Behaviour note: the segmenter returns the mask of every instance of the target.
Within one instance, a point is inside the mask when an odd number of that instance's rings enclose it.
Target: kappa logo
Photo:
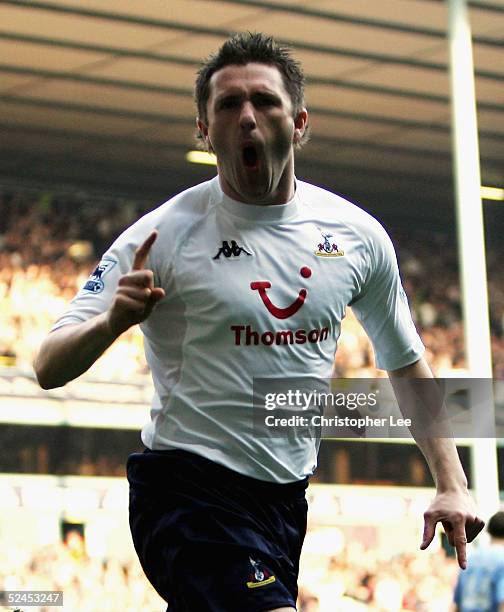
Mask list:
[[[110,272],[113,267],[117,264],[117,261],[111,258],[103,258],[96,267],[83,288],[83,291],[89,292],[95,294],[101,293],[104,289],[105,285],[103,279],[104,276]]]
[[[307,296],[307,290],[303,288],[299,292],[297,298],[287,307],[281,308],[272,303],[267,293],[267,289],[271,288],[271,283],[268,281],[255,281],[250,283],[250,289],[258,291],[264,305],[269,312],[275,317],[279,319],[285,319],[296,313],[303,305]],[[311,269],[305,266],[300,269],[301,276],[306,279],[310,277],[312,273]]]
[[[227,241],[222,241],[222,247],[218,250],[217,254],[213,258],[213,260],[218,260],[222,254],[226,259],[233,258],[238,258],[242,253],[252,257],[252,253],[248,252],[244,247],[238,245],[237,241],[231,239],[231,244]]]
[[[335,243],[328,240],[334,236],[330,233],[325,233],[321,230],[320,230],[323,240],[324,241],[318,244],[318,250],[314,252],[315,255],[321,257],[339,257],[344,256],[344,251],[338,248],[338,247]]]
[[[265,586],[272,583],[276,581],[276,577],[266,568],[260,560],[255,560],[249,556],[249,561],[251,565],[251,572],[249,576],[249,579],[246,584],[249,589]]]

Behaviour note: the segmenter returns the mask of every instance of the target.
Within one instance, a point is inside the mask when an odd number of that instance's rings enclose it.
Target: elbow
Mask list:
[[[47,367],[41,362],[40,355],[36,357],[36,358],[33,364],[33,367],[37,381],[40,387],[45,390],[50,390],[64,385],[52,379]]]
[[[65,383],[59,381],[51,380],[50,376],[36,370],[35,371],[37,381],[40,387],[44,390],[49,390],[64,386]]]
[[[54,388],[54,386],[51,382],[50,380],[45,373],[41,369],[34,366],[34,370],[38,384],[42,389],[47,390]]]
[[[36,371],[36,375],[39,386],[44,390],[50,390],[57,387],[59,385],[54,384],[48,379],[44,378],[41,374],[40,376]]]

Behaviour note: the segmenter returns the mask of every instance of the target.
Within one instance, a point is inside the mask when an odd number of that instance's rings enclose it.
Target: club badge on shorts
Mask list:
[[[259,560],[255,560],[250,557],[249,556],[249,560],[252,567],[252,570],[249,576],[249,579],[246,584],[248,588],[255,588],[263,586],[275,582],[276,578],[273,574],[270,573],[268,569],[264,567],[263,563]]]

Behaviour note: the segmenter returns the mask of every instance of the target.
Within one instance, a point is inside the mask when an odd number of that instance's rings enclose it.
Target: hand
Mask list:
[[[148,318],[158,301],[165,297],[165,293],[162,288],[154,287],[153,271],[144,268],[150,250],[157,237],[157,231],[153,231],[141,246],[136,249],[132,270],[120,278],[113,302],[107,314],[107,325],[112,334],[117,337],[133,325],[141,322]]]
[[[433,540],[437,523],[441,521],[449,542],[456,549],[457,559],[461,569],[467,569],[466,543],[473,541],[478,534],[484,527],[485,522],[476,516],[474,504],[467,490],[462,490],[438,493],[424,514],[424,530],[423,539],[420,549],[425,550]]]

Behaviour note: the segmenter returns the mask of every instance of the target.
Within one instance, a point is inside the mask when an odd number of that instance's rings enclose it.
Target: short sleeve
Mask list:
[[[413,322],[406,295],[402,286],[395,253],[392,243],[384,229],[377,223],[370,234],[369,263],[369,274],[359,294],[350,305],[371,340],[375,352],[377,368],[388,370],[394,370],[412,364],[421,357],[425,349]]]
[[[68,324],[80,323],[92,318],[107,310],[115,294],[120,277],[131,270],[134,254],[134,249],[138,246],[128,245],[128,241],[121,236],[102,257],[83,286],[72,300],[67,310],[54,325],[51,331]]]
[[[82,287],[70,303],[67,310],[54,325],[51,331],[68,324],[81,323],[107,311],[114,297],[120,277],[131,271],[136,250],[145,240],[156,226],[156,218],[148,214],[122,233],[102,257]],[[149,254],[146,267],[154,271],[154,283],[159,285],[160,277],[156,255],[159,246],[155,242]],[[158,237],[157,243],[161,242]]]

